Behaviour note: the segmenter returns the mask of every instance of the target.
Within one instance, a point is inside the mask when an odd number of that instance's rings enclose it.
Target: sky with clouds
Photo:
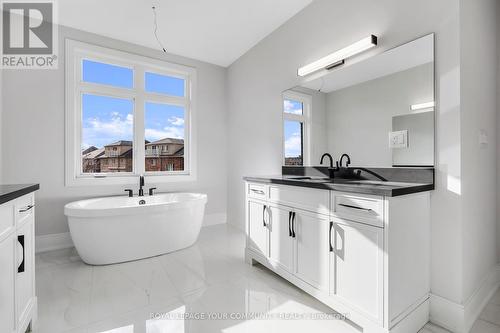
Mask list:
[[[82,99],[82,150],[92,146],[100,148],[107,144],[120,140],[133,140],[134,105],[133,100],[88,94],[83,94]],[[184,138],[184,108],[179,106],[147,102],[145,106],[145,140],[153,141],[165,138]],[[131,88],[133,84],[133,75],[131,69],[88,61],[83,61],[83,77],[84,81],[110,85],[126,88]],[[150,73],[146,73],[146,90],[150,92],[165,93],[176,96],[184,96],[184,82],[180,79]]]
[[[285,147],[285,157],[299,157],[302,153],[302,128],[301,123],[297,121],[285,120],[284,125]],[[303,107],[302,103],[294,100],[284,99],[284,112],[290,114],[301,115]]]
[[[300,122],[294,121],[285,120],[284,128],[285,140],[285,157],[296,157],[301,156],[302,144],[302,127]]]

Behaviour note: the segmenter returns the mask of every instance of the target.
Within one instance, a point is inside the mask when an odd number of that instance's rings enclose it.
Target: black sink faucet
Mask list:
[[[328,153],[324,153],[321,158],[320,163],[321,164],[323,164],[323,161],[325,157],[328,157],[330,162],[330,168],[333,168],[333,157]]]
[[[344,153],[344,155],[343,153],[339,161],[340,168],[341,167],[343,166],[342,163],[345,156],[347,159],[345,167],[347,168],[351,163],[351,161],[349,155]]]
[[[145,183],[144,180],[144,176],[142,175],[140,175],[139,194],[137,194],[141,197],[144,196],[144,192],[143,187]]]

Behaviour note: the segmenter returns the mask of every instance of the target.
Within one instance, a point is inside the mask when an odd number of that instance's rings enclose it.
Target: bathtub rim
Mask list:
[[[124,216],[150,214],[157,214],[164,213],[171,210],[184,209],[189,209],[192,205],[201,204],[205,205],[208,201],[207,194],[202,193],[184,192],[168,192],[164,193],[158,193],[156,196],[168,194],[182,194],[195,195],[197,196],[180,202],[166,202],[154,204],[120,207],[90,208],[75,207],[80,203],[98,199],[102,199],[125,198],[122,196],[115,196],[91,198],[75,201],[68,203],[64,206],[64,215],[68,218],[74,218],[79,219],[103,217],[118,216]],[[133,196],[138,200],[142,199],[147,200],[148,196],[143,197]]]

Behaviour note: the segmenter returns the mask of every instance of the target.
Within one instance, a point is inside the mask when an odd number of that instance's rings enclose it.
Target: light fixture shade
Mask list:
[[[415,104],[410,106],[411,111],[416,111],[426,109],[434,109],[435,105],[435,102],[433,101],[429,102],[419,104]]]
[[[367,50],[377,45],[377,36],[371,35],[365,38],[364,38],[357,42],[335,52],[310,64],[309,64],[298,69],[298,76],[305,76],[312,73],[322,69],[332,68],[332,64],[338,63],[343,61],[348,58]]]

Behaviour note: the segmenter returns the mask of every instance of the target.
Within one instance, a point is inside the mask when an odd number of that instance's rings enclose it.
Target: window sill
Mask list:
[[[65,187],[92,186],[126,185],[136,185],[139,180],[139,175],[127,175],[125,176],[110,176],[98,177],[91,176],[71,177],[66,179]],[[147,183],[152,185],[156,184],[189,182],[196,181],[196,176],[193,174],[167,174],[155,175],[146,173],[144,176]]]

